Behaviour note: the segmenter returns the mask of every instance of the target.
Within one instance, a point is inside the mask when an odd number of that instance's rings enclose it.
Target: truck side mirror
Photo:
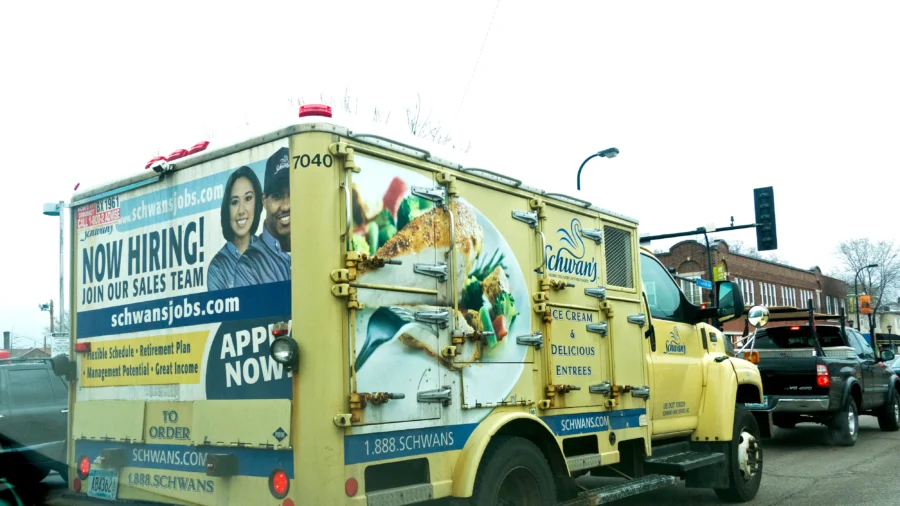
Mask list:
[[[727,281],[721,281],[717,283],[717,292],[718,296],[716,317],[719,322],[725,322],[739,317],[743,314],[744,308],[744,303],[742,294],[733,282]]]
[[[882,350],[880,356],[881,356],[881,360],[886,362],[894,360],[895,356],[894,352],[888,349],[884,349],[886,350]]]

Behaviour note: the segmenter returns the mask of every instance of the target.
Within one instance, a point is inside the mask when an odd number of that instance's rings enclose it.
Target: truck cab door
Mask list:
[[[655,340],[650,349],[650,360],[653,366],[652,389],[653,394],[650,399],[654,435],[694,430],[697,424],[698,412],[703,386],[703,359],[706,353],[696,324],[686,321],[686,305],[690,304],[664,266],[648,255],[641,253],[641,272],[648,305],[653,321]]]
[[[870,409],[878,407],[884,402],[891,370],[884,367],[877,362],[875,353],[873,349],[863,337],[859,335],[857,340],[861,349],[860,359],[862,360],[864,382],[863,405],[860,409]]]

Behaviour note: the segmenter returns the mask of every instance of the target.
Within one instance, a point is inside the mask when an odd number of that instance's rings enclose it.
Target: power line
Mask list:
[[[487,29],[473,69],[463,94],[459,105],[448,130],[448,133],[451,132],[455,124],[463,106],[469,89],[474,78],[476,72],[487,41],[499,6],[500,0],[497,0]]]

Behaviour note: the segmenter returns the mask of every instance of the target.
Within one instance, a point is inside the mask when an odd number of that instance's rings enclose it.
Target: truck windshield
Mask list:
[[[755,348],[771,349],[776,348],[780,349],[809,348],[815,347],[814,340],[808,324],[803,326],[775,327],[760,329],[757,334]],[[823,348],[827,347],[846,346],[846,344],[841,336],[839,327],[827,326],[817,326],[817,333]]]

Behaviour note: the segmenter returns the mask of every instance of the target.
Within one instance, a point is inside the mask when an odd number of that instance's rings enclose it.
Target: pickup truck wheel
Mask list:
[[[485,452],[480,464],[473,494],[469,503],[473,506],[549,506],[557,503],[557,494],[554,476],[546,459],[537,446],[524,438],[499,436],[494,438]]]
[[[845,408],[835,415],[830,425],[830,432],[833,442],[840,446],[854,446],[858,439],[858,411],[855,399],[851,396],[848,400]]]
[[[722,500],[728,502],[746,502],[752,500],[756,495],[761,483],[763,467],[763,453],[760,445],[761,433],[755,418],[746,409],[735,409],[733,436],[728,448],[726,455],[728,467],[729,483],[729,488],[715,489],[717,496]]]
[[[879,427],[883,431],[895,431],[900,430],[900,397],[897,392],[898,391],[892,389],[890,399],[878,416]]]

